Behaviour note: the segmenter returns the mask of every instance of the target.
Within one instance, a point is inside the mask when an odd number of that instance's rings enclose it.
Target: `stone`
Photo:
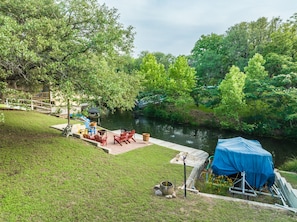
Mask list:
[[[162,196],[162,194],[161,190],[155,190],[155,195],[158,196]]]
[[[160,190],[160,184],[156,184],[158,185],[155,185],[153,189],[156,190]]]

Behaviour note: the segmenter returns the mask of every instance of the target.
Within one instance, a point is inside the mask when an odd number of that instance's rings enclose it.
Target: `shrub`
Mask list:
[[[287,161],[281,166],[280,167],[281,170],[293,172],[297,173],[297,157],[294,157],[292,158]]]

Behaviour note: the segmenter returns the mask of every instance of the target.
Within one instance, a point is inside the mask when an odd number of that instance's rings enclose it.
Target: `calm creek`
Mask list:
[[[197,149],[203,150],[209,153],[209,155],[213,155],[217,142],[218,138],[228,138],[240,136],[249,139],[253,139],[257,140],[261,143],[263,148],[272,153],[275,166],[278,167],[288,159],[293,157],[297,157],[297,141],[285,140],[280,140],[262,137],[257,137],[226,131],[197,127],[173,124],[158,120],[146,118],[142,116],[135,117],[133,112],[117,112],[117,113],[102,117],[101,118],[101,126],[110,130],[123,129],[132,130],[130,129],[135,129],[138,134],[149,133],[151,137],[183,145]]]

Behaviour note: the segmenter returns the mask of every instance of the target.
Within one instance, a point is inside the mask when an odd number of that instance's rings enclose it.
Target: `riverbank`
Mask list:
[[[149,106],[142,110],[137,110],[138,113],[150,118],[155,118],[164,121],[170,122],[174,124],[186,125],[196,127],[206,127],[210,129],[221,130],[225,130],[229,131],[233,133],[239,133],[248,135],[256,137],[266,137],[276,139],[288,139],[292,140],[297,141],[296,135],[294,132],[293,127],[287,126],[282,126],[276,123],[271,126],[271,123],[257,122],[246,122],[243,117],[239,121],[241,122],[236,121],[232,122],[220,119],[214,114],[214,110],[209,108],[201,107],[196,107],[184,105],[183,107],[177,107],[172,105],[164,106]]]

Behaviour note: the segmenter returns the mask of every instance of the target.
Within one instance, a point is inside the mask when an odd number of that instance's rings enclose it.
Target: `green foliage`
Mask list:
[[[265,69],[269,72],[270,76],[276,76],[285,72],[284,68],[292,65],[292,57],[285,55],[278,54],[273,52],[270,52],[265,55],[266,64],[265,62]]]
[[[259,116],[260,115],[264,117],[265,113],[267,113],[267,109],[269,109],[269,106],[263,96],[267,82],[268,73],[265,69],[264,65],[265,61],[262,55],[257,53],[249,60],[248,65],[244,69],[246,76],[244,90],[247,106],[243,115],[251,118],[254,116]],[[246,125],[254,125],[258,123],[256,123],[259,119],[254,122],[253,121]]]
[[[143,58],[142,63],[140,67],[140,72],[144,77],[144,81],[143,86],[145,87],[143,91],[158,94],[164,92],[164,85],[166,85],[166,72],[163,64],[158,63],[154,55],[149,53]]]
[[[189,103],[186,103],[185,100],[179,100],[174,102],[169,102],[164,103],[161,105],[150,105],[146,107],[143,111],[144,114],[152,118],[160,119],[174,123],[179,123],[177,124],[184,123],[190,123],[191,121],[191,117],[189,113]]]
[[[223,46],[226,51],[227,57],[227,64],[234,65],[240,68],[240,70],[247,66],[249,59],[253,57],[256,52],[262,54],[265,49],[266,45],[271,41],[271,34],[275,32],[281,22],[279,18],[274,18],[270,21],[266,20],[268,19],[263,17],[255,21],[249,23],[247,22],[242,22],[231,27],[227,30],[226,35],[223,42]]]
[[[135,99],[139,86],[137,77],[131,77],[124,73],[116,74],[116,70],[127,61],[123,58],[131,52],[134,38],[133,27],[124,28],[122,24],[117,21],[119,17],[116,9],[110,9],[104,4],[100,4],[95,0],[39,1],[21,1],[17,0],[9,1],[5,0],[0,2],[0,21],[1,27],[0,44],[3,49],[0,53],[0,76],[6,80],[13,80],[21,86],[26,86],[33,92],[35,85],[48,85],[53,90],[57,91],[66,99],[91,98],[91,102],[95,97],[98,104],[98,97],[103,97],[100,90],[95,90],[99,87],[109,85],[113,82],[112,86],[105,87],[105,92],[119,98],[116,103],[114,99],[109,103],[103,101],[104,105],[112,110],[116,108],[130,109],[135,105],[130,101]],[[106,62],[112,72],[112,81],[109,72],[102,72],[100,64]],[[135,94],[126,89],[135,87]],[[126,98],[122,94],[127,94]],[[99,78],[101,82],[97,83]]]
[[[190,67],[189,66],[185,57],[183,56],[179,56],[175,62],[174,64],[170,65],[170,66],[168,70],[168,79],[166,83],[166,88],[165,86],[167,96],[173,98],[171,99],[176,99],[179,97],[190,94],[194,87],[196,82],[194,69]]]
[[[226,176],[217,176],[211,173],[203,173],[200,179],[196,181],[196,186],[199,190],[200,191],[204,193],[216,194],[217,195],[227,196],[229,191],[229,186],[230,188],[233,184],[233,180],[230,178]]]
[[[157,62],[158,63],[164,65],[165,70],[169,70],[168,69],[172,63],[173,64],[176,60],[176,57],[171,54],[165,54],[161,52],[154,52],[142,51],[138,57],[135,62],[136,62],[136,69],[138,66],[138,70],[139,69],[143,59],[145,57],[149,54],[152,54],[155,58]]]
[[[166,99],[166,103],[175,103],[177,106],[179,102],[186,103],[190,100],[193,101],[190,97],[190,93],[191,93],[195,85],[195,73],[193,68],[189,67],[186,57],[182,56],[179,56],[174,63],[169,66],[168,70],[165,70],[164,65],[157,62],[156,58],[153,54],[147,53],[143,59],[139,73],[143,76],[144,80],[142,84],[143,87],[140,98],[142,98],[148,95],[152,96],[159,95],[163,95]]]
[[[144,115],[154,118],[165,120],[168,120],[169,118],[169,113],[165,110],[161,108],[151,105],[147,106],[143,111]]]
[[[296,123],[297,101],[295,96],[296,86],[297,60],[297,21],[296,13],[288,20],[284,22],[279,18],[274,18],[270,20],[263,18],[250,22],[242,22],[229,28],[224,35],[211,34],[206,36],[202,36],[196,43],[189,57],[189,62],[192,67],[195,67],[198,82],[191,95],[194,99],[197,106],[202,105],[210,107],[216,107],[215,112],[223,127],[251,133],[279,136],[284,135],[296,138],[293,134],[297,132]],[[239,67],[239,71],[244,71],[246,76],[242,92],[236,93],[236,87],[229,85],[223,93],[221,85],[225,84],[227,77],[227,70],[233,66]],[[221,96],[215,88],[219,85]]]
[[[264,79],[268,76],[268,73],[263,65],[265,64],[265,61],[262,55],[257,53],[249,60],[248,65],[248,66],[244,68],[244,70],[247,76],[247,81],[257,80],[260,81]]]
[[[217,85],[218,83],[224,76],[227,71],[228,64],[224,64],[224,59],[225,55],[222,47],[224,35],[218,35],[213,33],[209,35],[202,35],[198,41],[196,42],[194,47],[191,52],[191,54],[189,58],[191,66],[195,68],[197,76],[200,82],[198,82],[199,86],[201,84],[209,86],[210,85]]]
[[[277,87],[282,87],[288,89],[292,88],[296,88],[297,84],[297,73],[290,73],[288,74],[280,74],[272,78],[272,84]]]
[[[267,52],[271,53],[275,53],[279,55],[285,55],[293,58],[294,61],[296,61],[296,55],[297,57],[296,50],[297,33],[296,26],[296,21],[291,20],[287,22],[280,25],[278,29],[271,33],[270,38],[271,36],[271,41],[267,44],[266,48]]]
[[[246,77],[244,73],[240,72],[239,67],[232,66],[229,73],[225,77],[225,78],[218,87],[221,93],[221,101],[218,107],[215,108],[215,114],[221,117],[224,117],[222,123],[226,123],[228,127],[233,125],[234,127],[238,127],[238,123],[240,114],[245,107],[245,103],[243,89]]]
[[[197,87],[192,91],[191,95],[195,102],[196,106],[199,106],[200,108],[200,105],[205,106],[211,108],[213,108],[219,104],[220,100],[220,93],[217,87],[212,87],[214,86],[209,87],[205,86],[199,86],[201,87]]]
[[[278,168],[285,171],[287,171],[293,172],[297,173],[297,158],[292,158],[288,160],[283,164],[283,165]],[[297,184],[297,181],[295,181],[295,184]]]

